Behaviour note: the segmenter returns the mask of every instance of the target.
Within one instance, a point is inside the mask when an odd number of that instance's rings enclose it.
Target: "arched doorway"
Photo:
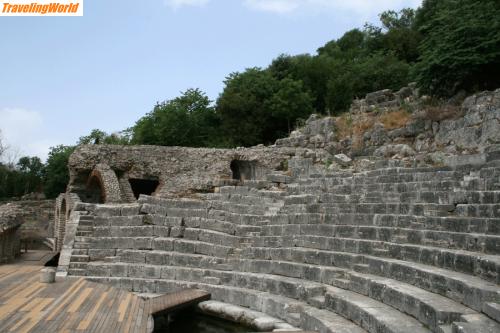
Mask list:
[[[100,178],[97,174],[93,173],[92,173],[87,183],[86,190],[86,198],[85,202],[93,203],[97,203],[101,204],[105,202],[105,196],[102,182]]]

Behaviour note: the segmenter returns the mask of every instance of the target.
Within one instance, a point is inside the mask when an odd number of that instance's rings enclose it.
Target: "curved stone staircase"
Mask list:
[[[465,333],[500,332],[500,162],[490,162],[482,167],[438,168],[381,168],[360,173],[311,174],[293,179],[287,176],[271,175],[268,183],[248,182],[242,186],[221,187],[218,193],[200,195],[200,199],[164,199],[142,195],[137,204],[119,205],[80,205],[80,224],[74,244],[69,273],[139,292],[164,293],[187,287],[204,289],[212,293],[213,299],[261,311],[305,329],[323,332],[422,332]],[[273,183],[282,183],[273,190],[258,189]]]

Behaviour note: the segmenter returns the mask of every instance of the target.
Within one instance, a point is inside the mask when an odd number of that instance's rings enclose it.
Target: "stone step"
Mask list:
[[[290,195],[285,197],[284,199],[284,203],[285,205],[306,204],[313,204],[318,202],[318,196],[307,194],[303,194],[301,195]]]
[[[352,271],[335,268],[331,269],[323,266],[306,265],[280,261],[278,265],[273,265],[271,261],[244,261],[234,262],[234,267],[228,269],[236,269],[254,273],[269,273],[328,284],[369,296],[381,302],[395,307],[418,319],[424,324],[436,328],[444,323],[450,323],[464,314],[476,313],[468,308],[443,296],[430,292],[400,281],[389,278],[384,278],[369,274],[362,274]],[[142,265],[146,262],[153,263],[167,270],[169,274],[174,274],[178,271],[188,274],[190,272],[200,272],[199,276],[205,276],[220,264],[224,264],[224,261],[210,262],[211,258],[203,256],[186,256],[176,253],[157,253],[154,257],[150,254],[152,259],[148,259],[148,254],[142,257]],[[363,265],[362,271],[368,270],[369,265],[359,263],[356,267]],[[241,273],[227,272],[226,275],[245,274]],[[184,267],[176,268],[166,268],[171,265]],[[180,275],[175,275],[176,278],[187,278]],[[228,279],[221,278],[225,285]]]
[[[362,295],[334,287],[328,287],[325,299],[325,309],[333,311],[356,323],[369,332],[377,332],[398,333],[402,332],[423,333],[427,333],[431,331],[415,319],[389,306]]]
[[[142,225],[140,226],[100,226],[94,228],[94,238],[99,237],[169,237],[172,228],[164,226],[152,225]]]
[[[375,250],[387,250],[388,258],[423,264],[452,270],[471,275],[475,275],[489,281],[495,282],[500,281],[500,277],[498,273],[500,270],[500,257],[496,256],[473,252],[420,245],[394,243],[361,239],[301,235],[299,236],[269,236],[257,237],[252,240],[253,246],[263,248],[267,247],[272,248],[279,248],[285,246],[293,246],[312,249],[368,255],[373,255]]]
[[[88,266],[88,263],[86,262],[70,262],[69,267],[69,269],[75,269],[82,270],[86,270]]]
[[[82,225],[81,222],[78,226],[78,231],[87,231],[92,232],[93,230],[93,225]]]
[[[126,216],[119,216],[101,217],[97,217],[94,221],[94,227],[117,226],[140,226],[146,223],[145,218],[146,220],[146,215],[128,215]]]
[[[73,249],[72,251],[72,255],[88,255],[88,249]]]
[[[325,214],[324,219],[324,223],[341,225],[376,226],[381,226],[399,228],[407,228],[471,233],[479,233],[495,235],[500,235],[500,219],[496,218],[471,218],[452,216],[443,217],[429,216],[418,216],[403,214],[376,214],[354,213],[342,213],[338,214]],[[284,220],[277,217],[273,219],[273,224],[277,221]]]
[[[264,215],[246,214],[240,214],[228,212],[220,210],[213,209],[209,211],[208,216],[209,219],[217,219],[215,220],[230,222],[235,224],[244,225],[248,225],[261,226],[267,224],[272,217],[262,216]]]
[[[286,196],[286,192],[268,191],[253,191],[243,194],[237,193],[213,194],[209,197],[210,204],[209,206],[213,208],[213,202],[221,202],[229,204],[232,203],[238,203],[250,205],[256,205],[264,203],[271,204],[276,203],[283,204],[283,200]]]
[[[378,226],[336,225],[314,223],[316,224],[288,224],[266,225],[261,228],[261,236],[307,235],[310,235],[360,239],[409,244],[422,245],[479,252],[494,254],[500,254],[500,236],[475,233],[468,233],[428,230],[418,230],[410,228],[399,228]]]
[[[330,267],[335,267],[353,270],[355,267],[372,275],[393,279],[410,284],[434,293],[448,297],[477,311],[481,311],[484,302],[500,302],[500,296],[497,284],[489,282],[481,278],[457,272],[422,264],[393,259],[376,257],[365,255],[310,249],[297,247],[265,248],[252,247],[245,250],[244,257],[256,260],[270,260],[292,262]]]
[[[232,213],[241,214],[264,215],[267,207],[262,205],[256,205],[228,202],[212,202],[213,209],[227,212]]]
[[[258,311],[262,312],[285,321],[295,326],[299,326],[304,329],[309,330],[315,330],[320,332],[345,333],[366,333],[366,331],[354,323],[328,311],[318,309],[311,306],[306,303],[285,297],[264,292],[259,292],[254,290],[234,287],[208,284],[209,283],[192,283],[187,281],[169,280],[137,279],[121,278],[89,277],[91,281],[108,283],[121,288],[132,291],[164,294],[187,288],[196,288],[205,290],[211,293],[211,299],[249,308]]]
[[[199,218],[185,218],[183,221],[185,226],[189,228],[202,229],[216,231],[228,234],[229,235],[233,235],[237,234],[237,231],[240,226],[231,222],[223,221],[215,219]],[[253,227],[251,226],[241,226],[241,228],[248,227]]]
[[[264,224],[263,226],[269,225],[284,224],[317,224],[325,222],[325,215],[318,213],[296,213],[294,214],[280,214],[273,216],[269,217],[269,223]]]
[[[77,231],[76,234],[77,237],[85,237],[92,236],[93,232],[91,231]]]
[[[320,199],[322,203],[380,203],[397,202],[429,203],[450,204],[458,203],[479,204],[492,204],[500,202],[500,191],[462,191],[416,191],[402,192],[380,191],[372,191],[364,193],[343,194],[327,193],[321,194]]]
[[[272,186],[272,183],[271,183],[266,180],[245,180],[241,181],[242,186],[246,186],[252,189],[258,189],[258,190],[267,188]]]
[[[320,204],[319,210],[323,213],[330,214],[348,213],[357,214],[396,214],[422,216],[443,216],[458,215],[455,205],[445,204],[413,203],[360,203],[356,204],[346,203],[336,203],[334,204]],[[491,216],[483,216],[486,217],[493,217]]]
[[[499,303],[489,302],[490,303],[485,303],[483,307],[483,312],[487,315],[492,319],[500,323],[500,305]]]
[[[480,315],[468,315],[462,316],[462,320],[460,322],[456,322],[452,324],[452,333],[493,333],[500,332],[500,323],[490,319],[488,317],[478,314]]]
[[[71,255],[70,263],[71,262],[89,262],[89,256],[87,255]]]
[[[80,219],[78,226],[78,228],[92,228],[94,225],[94,220],[89,221],[83,220]]]
[[[251,235],[252,236],[256,236],[260,235],[262,228],[263,227],[258,226],[254,226],[240,225],[236,227],[236,232],[235,230],[236,235],[241,236]]]
[[[85,276],[86,270],[86,269],[73,268],[69,268],[68,271],[68,275],[73,276]]]
[[[460,216],[473,217],[499,218],[500,218],[500,204],[458,204],[456,207],[455,213]]]
[[[445,180],[443,181],[435,180],[429,181],[397,182],[392,182],[388,183],[384,182],[379,182],[364,184],[332,184],[327,181],[322,181],[318,184],[313,181],[312,183],[305,183],[300,185],[303,192],[310,193],[308,192],[318,193],[318,185],[322,188],[325,193],[343,194],[347,195],[368,193],[373,192],[406,193],[414,192],[447,191],[452,192],[456,189],[465,189],[475,191],[481,191],[485,190],[484,185],[480,184],[475,184],[475,186],[468,186],[468,188],[464,188],[458,180]]]
[[[243,239],[240,237],[235,236],[225,233],[217,231],[203,229],[193,228],[186,228],[184,234],[184,238],[191,240],[204,242],[214,244],[232,247],[237,247]]]
[[[156,197],[141,195],[138,201],[139,204],[146,204],[162,206],[166,208],[170,208],[191,209],[195,210],[200,209],[204,209],[208,208],[208,203],[205,201],[193,199],[185,199],[187,198],[179,199],[168,199]]]
[[[319,283],[293,278],[268,274],[244,272],[224,271],[209,269],[200,269],[168,266],[164,265],[162,266],[142,264],[113,264],[101,262],[92,262],[87,267],[87,275],[107,277],[108,276],[120,276],[132,278],[159,279],[186,281],[197,283],[203,283],[207,281],[217,281],[224,286],[228,286],[251,289],[257,291],[266,292],[286,297],[303,301],[315,296],[324,295],[325,290],[325,286]]]
[[[73,246],[73,249],[89,249],[91,246],[92,245],[88,242],[75,242]]]
[[[465,306],[440,295],[423,290],[414,286],[387,278],[383,278],[367,274],[353,273],[347,273],[347,279],[336,279],[334,285],[337,287],[355,292],[369,297],[401,311],[413,317],[423,324],[435,331],[442,325],[451,323],[460,320],[461,315],[476,314],[477,312]]]

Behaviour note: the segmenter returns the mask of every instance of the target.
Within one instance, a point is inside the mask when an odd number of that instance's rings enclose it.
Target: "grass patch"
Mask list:
[[[379,116],[379,122],[383,124],[386,129],[390,130],[399,128],[403,127],[407,125],[411,118],[411,113],[405,110],[398,110],[400,111],[386,112]]]

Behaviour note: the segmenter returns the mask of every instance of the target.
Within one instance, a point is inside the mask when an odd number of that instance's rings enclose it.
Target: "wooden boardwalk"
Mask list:
[[[147,333],[149,316],[156,313],[172,311],[180,307],[194,304],[210,298],[208,293],[198,290],[187,290],[146,300],[132,293],[112,287],[108,285],[99,284],[80,279],[69,278],[52,284],[43,284],[39,282],[39,273],[41,266],[25,261],[17,264],[0,266],[0,332],[4,333],[11,332],[20,333],[75,332],[95,332],[112,333],[116,332],[139,333]]]

